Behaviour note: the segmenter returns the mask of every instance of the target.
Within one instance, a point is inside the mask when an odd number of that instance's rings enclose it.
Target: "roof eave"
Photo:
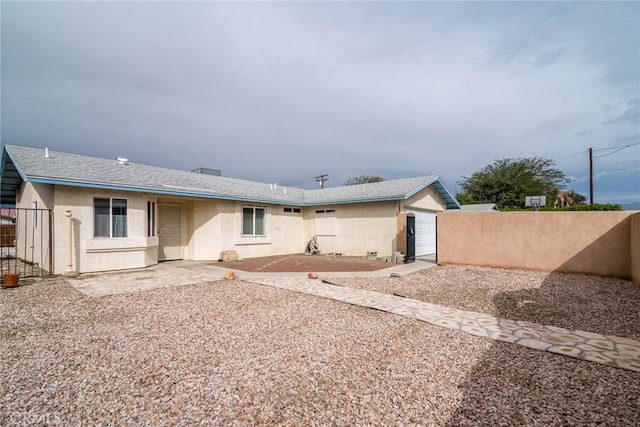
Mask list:
[[[312,202],[305,202],[304,206],[322,206],[338,204],[343,204],[364,203],[371,202],[394,201],[403,200],[405,196],[401,195],[393,195],[395,196],[377,197],[373,197],[357,199],[346,199],[332,200]]]
[[[135,187],[123,185],[67,180],[38,177],[29,177],[27,181],[35,183],[91,188],[119,191],[138,192],[171,196],[177,196],[198,198],[237,201],[253,203],[260,203],[277,204],[303,207],[301,202],[289,200],[271,199],[256,198],[248,197],[226,195],[215,193],[203,193],[192,191],[165,190],[149,187]]]

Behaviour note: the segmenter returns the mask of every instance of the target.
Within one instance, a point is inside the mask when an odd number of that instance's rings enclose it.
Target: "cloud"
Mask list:
[[[449,185],[497,158],[541,155],[555,158],[637,136],[639,69],[637,58],[639,25],[636,3],[240,3],[90,2],[84,3],[4,3],[2,17],[2,140],[106,157],[123,155],[137,162],[183,169],[205,166],[220,169],[227,176],[315,188],[314,175],[330,173],[329,186],[340,185],[347,177],[366,173],[391,178],[439,173]],[[567,175],[584,176],[581,165],[565,161]],[[610,156],[633,171],[634,165]]]

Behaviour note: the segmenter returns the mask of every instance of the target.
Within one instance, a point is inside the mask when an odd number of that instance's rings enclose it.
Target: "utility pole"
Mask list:
[[[590,190],[590,202],[591,206],[594,202],[593,189],[593,150],[590,146],[589,151],[589,158],[590,170],[589,174]]]
[[[319,176],[316,176],[315,178],[316,182],[318,182],[322,190],[324,187],[324,182],[329,180],[328,175],[329,174],[323,174]]]

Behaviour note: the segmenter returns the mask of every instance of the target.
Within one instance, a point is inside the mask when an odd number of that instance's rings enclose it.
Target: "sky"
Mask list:
[[[184,170],[206,167],[221,170],[224,176],[302,188],[317,188],[316,175],[329,174],[325,187],[339,186],[355,175],[377,175],[390,179],[438,174],[452,193],[459,191],[459,181],[497,159],[539,156],[551,159],[571,180],[567,188],[589,195],[589,147],[594,148],[594,200],[601,203],[640,202],[640,2],[191,2],[4,2],[0,3],[1,29],[1,108],[0,137],[3,144],[16,144],[105,158],[126,157],[131,162]]]

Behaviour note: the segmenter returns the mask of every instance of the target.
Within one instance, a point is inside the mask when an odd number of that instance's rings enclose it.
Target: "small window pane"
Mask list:
[[[148,200],[147,205],[147,236],[150,237],[154,237],[155,235],[155,211],[156,203]]]
[[[109,224],[110,218],[109,212],[110,206],[110,199],[95,198],[94,201],[94,237],[110,237],[110,228]]]
[[[265,223],[265,209],[263,208],[255,208],[255,235],[264,235]]]
[[[253,208],[245,208],[247,207],[243,208],[242,230],[242,234],[245,235],[252,235],[253,233]]]
[[[112,227],[113,237],[127,237],[127,199],[112,199]]]

